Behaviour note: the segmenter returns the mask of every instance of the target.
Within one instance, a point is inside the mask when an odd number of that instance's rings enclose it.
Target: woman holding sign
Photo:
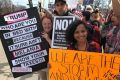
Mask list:
[[[68,44],[68,49],[77,50],[84,51],[97,52],[101,52],[101,49],[99,44],[93,41],[90,40],[92,39],[89,39],[88,29],[85,23],[81,21],[77,20],[75,21],[71,24],[69,26],[66,32],[66,41],[67,39],[69,46]]]
[[[49,16],[43,16],[42,19],[42,27],[43,25],[42,37],[46,39],[46,40],[49,44],[51,46],[52,32],[52,22],[53,22],[51,17]]]
[[[43,31],[40,33],[42,36],[46,41],[46,45],[48,45],[50,49],[51,44],[52,32],[52,18],[50,16],[46,15],[47,16],[43,16],[41,20],[42,22]],[[39,71],[39,77],[40,79],[38,80],[47,80],[48,70],[46,69],[42,69],[44,70]],[[47,42],[48,42],[48,43],[47,44]],[[44,45],[45,45],[45,44],[44,43]]]

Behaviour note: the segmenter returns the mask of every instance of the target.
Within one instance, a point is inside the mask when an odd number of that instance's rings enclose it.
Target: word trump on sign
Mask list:
[[[4,16],[5,21],[7,21],[9,23],[17,22],[18,21],[23,20],[28,18],[28,15],[26,11],[22,11],[20,12],[19,12],[11,14]]]
[[[103,54],[92,52],[84,52],[72,50],[53,49],[50,49],[49,54],[49,63],[51,66],[50,70],[49,71],[49,80],[116,80],[116,77],[120,71],[120,57],[119,55],[107,54]]]
[[[48,42],[43,39],[42,38],[40,33],[42,32],[42,26],[37,7],[33,7],[31,8],[22,10],[5,15],[0,16],[0,35],[1,41],[3,45],[5,53],[9,63],[11,70],[12,73],[14,78],[22,76],[42,69],[47,68],[48,58],[48,54],[49,44],[46,43]]]

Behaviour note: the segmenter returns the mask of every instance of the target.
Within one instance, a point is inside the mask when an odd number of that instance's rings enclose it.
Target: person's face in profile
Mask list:
[[[78,25],[74,33],[74,39],[78,42],[82,42],[87,40],[87,35],[88,33],[86,27],[85,29],[85,25],[81,24],[79,25]]]
[[[66,4],[62,2],[59,2],[55,4],[55,9],[59,15],[62,15],[66,12],[67,8],[67,4]]]
[[[44,18],[42,22],[42,24],[44,32],[49,33],[52,29],[52,23],[50,19],[46,18]]]

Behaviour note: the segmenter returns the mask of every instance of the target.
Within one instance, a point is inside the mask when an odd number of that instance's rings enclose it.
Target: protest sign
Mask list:
[[[83,5],[88,5],[93,4],[94,0],[84,0],[83,3]]]
[[[92,52],[86,52],[71,50],[54,49],[50,49],[49,54],[49,63],[51,66],[49,72],[49,80],[116,80],[116,76],[119,74],[120,70],[120,55],[112,54],[104,54]]]
[[[48,58],[48,54],[49,45],[47,45],[47,42],[41,37],[40,33],[42,30],[41,20],[40,20],[37,8],[33,7],[35,8],[31,8],[19,11],[2,16],[0,18],[2,24],[0,24],[0,30],[1,28],[0,35],[1,39],[8,61],[10,65],[11,70],[15,78],[32,72],[37,71],[39,70],[47,67]]]
[[[75,17],[71,16],[55,16],[54,19],[53,31],[52,40],[52,48],[66,48],[67,46],[66,37],[65,39],[66,31],[67,27],[75,20]]]

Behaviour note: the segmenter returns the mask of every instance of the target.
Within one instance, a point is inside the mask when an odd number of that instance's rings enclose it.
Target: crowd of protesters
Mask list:
[[[119,34],[120,32],[119,25],[120,27],[117,15],[111,10],[108,14],[107,18],[105,18],[105,14],[102,14],[100,10],[98,8],[94,9],[91,7],[87,7],[85,10],[81,11],[76,10],[78,9],[69,10],[68,7],[66,0],[55,0],[55,9],[54,11],[50,13],[51,12],[44,12],[46,13],[42,14],[41,21],[42,19],[42,24],[44,29],[43,34],[42,32],[44,38],[48,41],[49,45],[51,45],[52,29],[53,25],[53,17],[56,16],[75,16],[76,19],[75,20],[68,28],[67,31],[69,31],[69,34],[65,35],[68,36],[73,35],[73,37],[71,37],[73,41],[73,42],[69,41],[67,42],[70,42],[70,46],[71,44],[75,44],[76,43],[73,43],[78,41],[74,40],[75,38],[75,34],[77,30],[78,26],[81,26],[85,28],[87,32],[86,34],[87,38],[86,36],[88,42],[91,42],[92,45],[97,47],[97,50],[99,47],[99,51],[97,52],[100,52],[100,50],[104,50],[104,52],[109,53],[118,53],[120,52],[119,39],[120,35]],[[84,36],[80,36],[80,33],[78,32],[80,37],[86,37]],[[66,37],[69,38],[66,40],[70,40],[70,37]],[[71,27],[73,31],[70,31]],[[103,48],[103,49],[101,48],[102,46]]]
[[[107,19],[104,13],[103,15],[100,10],[98,8],[94,9],[91,7],[86,7],[86,9],[79,11],[77,9],[69,10],[68,7],[66,0],[55,0],[55,10],[52,12],[47,11],[49,12],[40,13],[41,19],[42,20],[43,32],[41,33],[43,38],[45,38],[51,48],[52,32],[53,26],[53,17],[56,16],[75,16],[75,21],[69,25],[66,31],[66,40],[67,40],[69,44],[68,45],[68,49],[75,50],[85,51],[96,52],[101,52],[114,54],[119,54],[120,52],[120,24],[118,20],[118,15],[117,15],[111,10],[108,14]],[[43,78],[42,80],[44,80]]]

